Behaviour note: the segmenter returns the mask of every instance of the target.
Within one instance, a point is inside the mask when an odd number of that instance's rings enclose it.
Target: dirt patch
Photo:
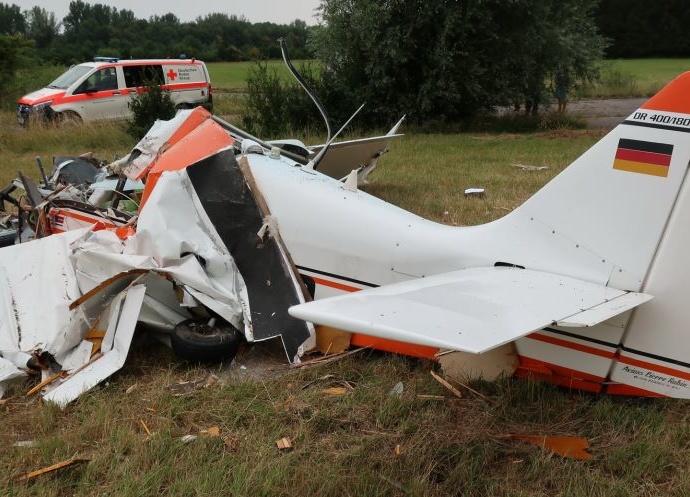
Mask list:
[[[611,129],[619,124],[646,101],[646,98],[628,98],[623,99],[603,99],[581,100],[569,102],[567,108],[567,112],[581,117],[586,121],[589,128],[600,129]]]

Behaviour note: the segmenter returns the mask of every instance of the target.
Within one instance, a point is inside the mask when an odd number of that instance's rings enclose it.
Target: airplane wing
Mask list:
[[[553,324],[565,326],[591,326],[635,307],[652,298],[650,295],[624,291],[554,274],[517,268],[497,267],[481,267],[461,270],[360,291],[354,293],[319,300],[291,307],[289,311],[293,316],[315,323],[382,338],[474,353],[481,353]]]

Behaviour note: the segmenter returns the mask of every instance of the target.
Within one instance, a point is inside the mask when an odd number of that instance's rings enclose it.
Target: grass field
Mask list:
[[[252,62],[218,62],[207,64],[213,87],[216,89],[224,91],[244,91],[246,86],[246,78],[250,68],[256,63]],[[270,71],[275,69],[279,74],[287,79],[293,78],[282,60],[271,60],[266,62]],[[293,61],[294,66],[298,68],[301,64],[307,61]]]
[[[642,97],[651,96],[667,83],[680,74],[690,69],[690,59],[623,59],[619,60],[606,60],[601,62],[601,80],[590,86],[581,87],[575,90],[576,97],[585,98],[630,97]]]
[[[690,494],[690,433],[686,402],[669,400],[635,400],[586,395],[533,382],[506,378],[493,383],[472,382],[477,394],[459,385],[464,398],[457,399],[430,377],[428,362],[366,351],[331,364],[295,370],[277,364],[257,371],[252,367],[263,352],[257,347],[243,351],[233,365],[197,366],[181,363],[166,349],[140,334],[122,371],[62,411],[23,394],[32,382],[14,384],[0,407],[0,473],[0,495],[15,496],[342,496],[605,496],[685,496]],[[513,209],[602,136],[600,131],[556,131],[536,134],[409,134],[393,143],[366,188],[370,192],[436,221],[465,225],[489,221]],[[124,155],[134,143],[116,126],[97,126],[74,129],[24,129],[0,125],[0,183],[14,177],[18,168],[35,176],[35,157],[91,151],[103,158]],[[574,435],[588,438],[594,457],[590,462],[564,459],[506,436],[515,433],[546,435]],[[20,475],[77,456],[91,461],[25,482],[17,481]],[[205,380],[212,373],[219,377],[212,385],[178,397],[170,386],[181,381]],[[484,199],[463,197],[463,189],[475,186],[487,189]],[[287,436],[293,441],[293,450],[279,451],[275,442]],[[352,387],[342,396],[327,389],[345,381]],[[512,167],[516,163],[549,167],[542,171],[527,171]],[[404,385],[400,397],[388,394],[399,381]],[[443,396],[443,400],[423,399],[419,395]],[[181,439],[188,434],[199,437],[187,443]],[[35,444],[28,447],[13,446],[26,440]]]

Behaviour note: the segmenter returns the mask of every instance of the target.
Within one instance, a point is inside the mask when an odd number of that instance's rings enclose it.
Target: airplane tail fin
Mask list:
[[[690,71],[678,77],[650,99],[520,207],[504,218],[484,226],[490,236],[483,237],[495,245],[504,239],[506,261],[531,268],[580,277],[596,283],[634,291],[639,290],[642,286],[677,200],[683,189],[690,159]]]

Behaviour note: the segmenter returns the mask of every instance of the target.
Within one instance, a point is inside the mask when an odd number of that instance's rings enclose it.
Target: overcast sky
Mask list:
[[[84,0],[85,3],[111,5],[119,10],[126,9],[133,11],[136,17],[147,19],[153,15],[162,15],[168,13],[173,13],[182,21],[194,21],[197,17],[216,12],[245,17],[249,22],[271,22],[279,24],[288,24],[296,19],[300,19],[311,25],[316,24],[314,16],[314,9],[320,4],[319,0],[188,0],[184,1],[156,0]],[[28,10],[37,4],[50,12],[54,12],[59,22],[68,13],[70,0],[4,0],[4,4],[16,4],[23,10]]]

